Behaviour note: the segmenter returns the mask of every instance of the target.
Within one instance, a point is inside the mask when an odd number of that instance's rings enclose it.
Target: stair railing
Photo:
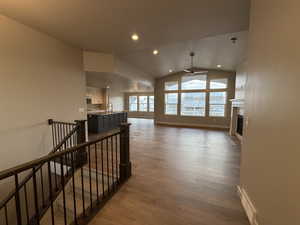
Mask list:
[[[15,200],[13,205],[8,205],[9,201],[2,202],[0,210],[0,224],[15,224],[19,225],[30,224],[72,224],[86,224],[97,211],[101,209],[104,205],[120,187],[131,175],[131,167],[129,151],[129,128],[130,124],[122,124],[120,128],[109,135],[103,136],[91,141],[80,144],[70,148],[58,149],[54,152],[46,156],[18,166],[4,171],[0,172],[0,183],[4,180],[12,180],[16,188],[15,192],[13,196]],[[33,196],[32,199],[34,203],[31,209],[28,203],[28,189],[27,185],[20,186],[19,181],[22,174],[29,171],[32,175],[31,184]],[[58,221],[59,213],[55,204],[61,201],[62,209],[62,221]],[[76,129],[85,130],[84,127],[79,125]],[[48,190],[47,194],[43,195],[43,189]],[[8,211],[13,213],[15,217],[9,216]],[[45,200],[44,206],[40,199],[42,198]],[[77,139],[84,138],[82,133]],[[16,218],[16,221],[10,221],[11,218]],[[30,210],[34,210],[32,214],[28,214]],[[57,188],[54,180],[57,180]],[[21,191],[23,194],[21,199],[20,195]],[[40,170],[44,167],[44,172]]]
[[[20,182],[20,176],[15,175],[14,180],[14,190],[10,192],[5,198],[1,200],[0,205],[0,212],[4,209],[5,224],[8,224],[10,208],[14,201],[16,209],[16,215],[10,216],[16,219],[17,224],[22,224],[21,213],[21,208],[19,202],[21,201],[19,193],[21,189],[23,192],[24,199],[27,210],[26,214],[27,224],[30,222],[30,217],[31,217],[28,204],[29,204],[28,193],[27,194],[31,182],[35,182],[36,178],[35,179],[36,174],[39,174],[41,190],[41,199],[42,201],[40,205],[46,206],[45,190],[44,177],[43,179],[44,174],[43,167],[46,165],[40,164],[32,171],[27,171],[27,175],[23,176],[22,180]],[[71,123],[55,121],[51,119],[49,119],[47,124],[51,125],[53,144],[53,150],[49,154],[49,155],[54,153],[58,151],[63,151],[69,147],[73,147],[79,143],[83,143],[85,140],[80,139],[81,136],[80,131],[82,132],[82,126],[84,126],[84,121],[76,121],[76,123]],[[52,162],[53,166],[56,170],[56,162]],[[57,179],[55,176],[55,184],[57,184]],[[55,187],[58,189],[58,186]]]

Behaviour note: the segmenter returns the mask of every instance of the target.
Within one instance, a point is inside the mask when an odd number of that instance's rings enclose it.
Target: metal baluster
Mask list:
[[[92,208],[92,186],[91,181],[92,183],[91,178],[91,159],[90,148],[90,144],[88,147],[88,154],[89,168],[89,178],[90,192],[90,208]]]
[[[65,187],[64,182],[65,184],[64,177],[63,161],[63,156],[61,156],[60,159],[61,169],[60,167],[61,171],[61,181],[63,196],[63,201],[64,217],[64,221],[65,225],[67,225],[67,220],[66,205],[65,189]]]
[[[84,191],[84,187],[83,172],[83,165],[81,165],[81,177],[82,191],[82,196],[83,210],[83,215],[86,216],[85,209],[85,202]]]
[[[39,212],[38,197],[37,187],[36,176],[36,172],[34,167],[33,169],[33,179],[34,195],[35,208],[36,214],[36,224],[40,225],[38,224],[40,224],[39,217]]]
[[[65,154],[65,158],[66,174],[67,178],[69,175],[69,167],[68,169],[69,165],[69,157],[68,155],[70,154]],[[66,126],[64,123],[63,128],[63,134],[62,141],[67,135],[67,133]],[[68,146],[67,145],[67,139],[64,143],[64,150],[66,150]]]
[[[24,187],[25,202],[26,214],[27,224],[29,224],[29,213],[28,204],[27,189],[27,185],[25,182]]]
[[[49,196],[51,211],[51,215],[52,225],[54,225],[55,224],[54,217],[53,199],[53,191],[52,184],[51,169],[51,165],[49,160],[48,165],[48,169],[49,185]]]
[[[42,197],[42,205],[45,206],[44,190],[44,185],[43,176],[43,172],[42,165],[40,169],[41,183]]]
[[[98,166],[97,151],[97,143],[95,143],[95,156],[96,170],[96,186],[97,198],[98,203],[99,201],[99,195],[98,180]]]
[[[54,122],[52,124],[52,129],[53,143],[53,149],[57,146],[56,142],[57,144],[57,139],[56,134],[57,136],[56,131],[56,126]],[[54,161],[54,169],[56,175],[56,165]],[[55,179],[56,189],[57,187],[57,180]]]
[[[72,136],[70,136],[69,140],[68,138],[69,142],[69,147],[70,149],[73,145],[72,144]],[[70,134],[72,130],[72,128],[70,125],[68,129],[68,134]]]
[[[107,163],[106,167],[107,169],[107,178],[108,190],[107,190],[109,194],[110,189],[109,174],[109,156],[108,149],[109,151],[108,142],[108,137],[106,140],[106,154],[107,152],[106,157],[107,161],[106,159]]]
[[[53,148],[54,150],[55,147],[55,138],[54,131],[53,122],[51,125],[52,136]]]
[[[17,224],[20,225],[22,224],[21,210],[20,201],[19,189],[18,174],[15,174],[15,191],[16,189],[15,199],[16,213],[17,219]]]
[[[65,163],[64,164],[66,167],[66,175],[68,178],[69,174],[68,163],[68,159],[67,155],[69,154],[65,154],[64,157]],[[65,149],[63,150],[66,150],[66,142],[64,143],[64,147]]]
[[[61,132],[60,128],[61,130],[61,126],[62,125],[58,124],[57,125],[58,131],[57,129],[58,135],[58,143],[61,143]]]
[[[101,167],[102,181],[102,197],[104,197],[105,193],[104,178],[104,161],[102,160],[104,160],[103,156],[104,158],[103,153],[103,139],[101,142],[101,162],[102,166]]]
[[[76,225],[77,223],[77,217],[76,202],[75,184],[75,179],[74,175],[75,171],[74,159],[73,152],[71,154],[72,173],[72,179],[73,193],[73,197],[74,213],[74,219]]]
[[[119,181],[118,168],[118,135],[115,135],[115,139],[116,147],[115,145],[116,151],[116,156],[115,154],[116,158],[116,177],[117,183]]]
[[[112,186],[113,190],[115,188],[114,173],[114,156],[113,158],[114,152],[114,146],[113,141],[113,137],[112,135],[110,139],[111,143],[111,157],[112,171]]]
[[[8,220],[8,214],[7,210],[7,206],[6,203],[4,207],[5,211],[5,217],[6,225],[9,225]]]
[[[58,125],[55,121],[54,123],[55,135],[56,137],[55,138],[56,144],[55,144],[57,147],[59,140],[58,129]]]
[[[52,161],[54,166],[55,179],[55,183],[56,191],[58,191],[58,185],[57,178],[56,163],[56,159],[55,159]],[[53,124],[55,125],[55,133],[56,139],[55,137],[56,141],[56,145],[57,147],[58,133],[57,128],[57,124]]]

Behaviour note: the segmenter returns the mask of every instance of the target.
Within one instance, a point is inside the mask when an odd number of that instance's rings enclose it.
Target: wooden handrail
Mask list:
[[[54,153],[48,155],[22,164],[0,172],[0,180],[6,178],[33,168],[47,162],[64,155],[75,152],[85,147],[93,144],[121,133],[120,131],[119,131],[112,134],[90,141],[87,142],[76,146],[63,151]]]
[[[25,198],[25,203],[27,219],[27,224],[39,224],[40,220],[51,206],[51,211],[52,223],[54,223],[54,217],[53,204],[61,192],[63,193],[64,219],[66,224],[66,209],[65,188],[68,189],[67,183],[71,180],[73,185],[71,192],[73,199],[74,220],[72,224],[86,224],[82,222],[92,210],[99,210],[106,202],[131,175],[131,167],[129,151],[129,130],[130,124],[127,123],[121,124],[120,128],[116,129],[109,133],[98,137],[93,140],[79,144],[78,139],[84,139],[85,125],[85,121],[76,121],[77,126],[61,141],[66,142],[62,151],[57,151],[61,149],[58,145],[51,153],[47,155],[0,172],[0,181],[9,178],[15,178],[15,191],[0,202],[0,210],[4,209],[4,213],[6,220],[6,224],[11,224],[7,222],[7,204],[14,200],[15,202],[15,217],[11,217],[12,220],[17,219],[17,225],[23,224],[22,218],[21,197],[20,193],[23,193]],[[88,164],[89,182],[90,189],[89,194],[90,205],[86,208],[84,206],[85,199],[84,194],[84,178],[83,168]],[[75,179],[81,180],[81,191],[82,195],[83,213],[76,213],[76,202]],[[33,179],[33,185],[34,197],[31,204],[34,204],[35,209],[33,214],[28,212],[27,192],[26,187],[31,178]],[[92,150],[96,161],[96,190],[92,189],[91,160],[91,152]],[[43,169],[47,169],[48,174],[47,183],[49,192],[44,195],[43,178]],[[21,182],[19,182],[18,176],[27,171],[32,172]],[[103,163],[104,158],[107,162],[107,166],[111,165],[111,171],[104,171]],[[99,185],[98,173],[102,175],[102,190],[98,189]],[[39,189],[41,191],[42,199],[42,205],[39,205],[38,194]],[[98,172],[97,161],[99,159],[102,164]],[[55,182],[57,176],[59,176],[57,184],[52,183],[52,178]],[[104,186],[104,179],[107,179],[107,190]],[[97,194],[97,201],[92,198],[93,194]],[[80,177],[75,176],[75,171],[79,171]],[[72,141],[78,145],[72,147]],[[77,131],[76,139],[72,136]],[[107,146],[103,150],[103,143]],[[68,145],[66,141],[71,138]],[[105,155],[103,158],[103,151],[106,151]],[[59,168],[55,167],[58,162]],[[52,166],[55,171],[51,172]],[[57,174],[55,168],[59,170]],[[56,176],[52,177],[52,172]],[[39,188],[39,182],[42,182]],[[46,168],[42,167],[46,164]],[[91,212],[90,216],[94,215]]]
[[[74,126],[74,127],[68,135],[55,147],[54,148],[49,154],[52,154],[59,150],[70,137],[77,131],[78,127],[79,126],[75,123],[70,123],[55,121],[51,119],[49,119],[48,122],[49,125],[55,124],[59,124],[70,125]],[[32,177],[33,173],[32,172],[30,173],[22,179],[22,181],[18,184],[17,188],[9,193],[0,203],[0,208],[1,210],[4,206],[6,204],[14,197],[16,192],[20,190]],[[45,164],[40,164],[36,169],[35,167],[35,171],[37,171]],[[4,178],[0,178],[1,181]],[[2,171],[0,174],[3,172],[5,172],[6,171]],[[8,170],[10,170],[9,168]]]

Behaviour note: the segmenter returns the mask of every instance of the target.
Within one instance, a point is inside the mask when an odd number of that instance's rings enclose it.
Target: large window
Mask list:
[[[149,96],[149,112],[154,112],[154,96]]]
[[[137,96],[129,96],[129,111],[133,112],[136,111],[137,111],[137,105],[138,107],[137,102]]]
[[[210,92],[209,101],[209,115],[213,117],[224,117],[225,115],[225,109],[227,96],[226,92]]]
[[[182,93],[181,96],[181,115],[188,116],[205,116],[205,110],[206,94],[205,92],[201,92],[199,93],[195,92],[193,93]]]
[[[130,112],[154,112],[154,98],[153,93],[148,93],[150,94],[145,93],[141,94],[136,93],[136,95],[131,95],[128,97],[129,111]]]
[[[177,115],[177,110],[178,98],[178,94],[176,93],[166,93],[165,96],[165,114],[170,115]]]
[[[203,91],[206,89],[207,84],[206,79],[207,79],[207,75],[191,75],[183,76],[181,80],[181,115],[184,116],[205,116],[206,96],[206,92]],[[195,92],[195,91],[199,91],[200,92]]]
[[[142,112],[147,112],[148,110],[148,96],[139,96],[139,111]]]
[[[178,90],[178,81],[171,81],[169,82],[165,82],[165,90],[167,91],[171,91]]]
[[[212,79],[210,82],[210,89],[225,89],[227,88],[227,84],[228,80],[226,79]]]
[[[202,90],[206,89],[206,83],[207,75],[190,75],[186,76],[183,76],[182,78],[181,85],[181,89],[184,90]]]
[[[165,115],[173,115],[177,116],[179,114],[176,112],[180,112],[180,116],[186,116],[203,117],[207,116],[214,117],[225,117],[226,115],[227,92],[228,84],[228,78],[218,78],[208,79],[208,75],[204,74],[191,75],[182,76],[180,80],[174,81],[168,81],[164,83],[165,95]]]

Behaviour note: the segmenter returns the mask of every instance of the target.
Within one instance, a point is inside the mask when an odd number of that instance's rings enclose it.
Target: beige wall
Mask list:
[[[5,17],[0,15],[0,124],[0,142],[2,147],[0,147],[0,171],[2,170],[33,159],[46,154],[50,151],[52,147],[50,139],[50,129],[47,123],[47,119],[52,118],[57,120],[70,121],[85,118],[85,112],[79,113],[80,108],[85,109],[85,78],[83,73],[82,56],[81,51],[72,48],[59,41]]]
[[[226,117],[210,117],[207,115],[203,117],[179,116],[167,115],[164,114],[164,82],[172,80],[180,80],[182,73],[174,74],[161,78],[157,79],[155,85],[155,123],[168,123],[182,125],[195,126],[212,127],[225,128],[229,128],[230,120],[231,106],[231,102],[228,100],[234,98],[235,90],[235,72],[229,72],[213,70],[208,71],[208,83],[209,79],[220,78],[228,78],[228,89],[227,96],[228,98],[226,110]]]
[[[113,72],[115,68],[115,64],[113,55],[111,54],[107,54],[95,52],[85,51],[83,53],[83,63],[84,69],[85,71],[96,72],[108,72],[112,73]]]
[[[246,91],[246,115],[248,119],[248,125],[245,130],[242,152],[241,179],[241,185],[247,192],[258,211],[258,217],[259,225],[298,225],[300,221],[300,155],[299,135],[300,119],[299,89],[300,79],[299,71],[300,53],[299,43],[300,33],[300,16],[299,12],[300,1],[292,0],[252,0],[248,66],[248,79]]]
[[[125,99],[124,97],[125,103],[124,101],[125,110],[128,111],[128,117],[135,118],[142,118],[153,119],[154,117],[154,112],[129,112],[129,96],[154,96],[154,92],[131,92],[129,93],[125,93],[124,95]]]
[[[247,65],[246,61],[242,63],[237,67],[236,74],[236,79],[235,94],[235,98],[238,99],[245,99],[245,91],[247,80],[247,71],[246,69]]]
[[[145,85],[143,82],[127,78],[117,74],[111,73],[104,73],[86,72],[86,75],[87,85],[93,87],[104,88],[108,86],[110,87],[108,91],[106,92],[108,93],[110,97],[110,101],[113,105],[113,110],[116,111],[120,111],[125,110],[126,106],[124,105],[125,99],[124,93],[127,92],[145,91],[152,90],[151,86]]]

